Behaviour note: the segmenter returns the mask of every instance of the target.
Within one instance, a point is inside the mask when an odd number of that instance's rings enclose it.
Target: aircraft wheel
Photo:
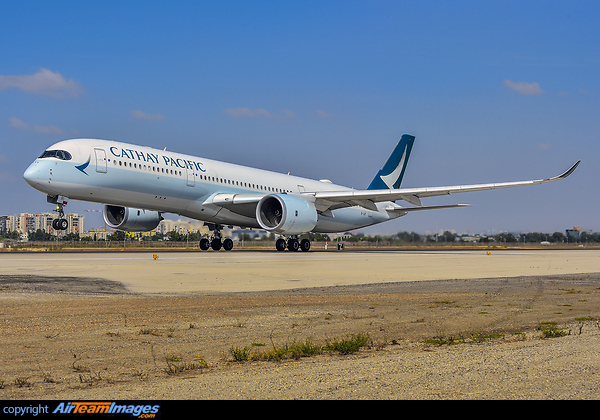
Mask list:
[[[229,238],[226,238],[223,242],[223,249],[226,251],[231,251],[234,245],[233,241]]]
[[[279,238],[276,242],[276,247],[277,251],[285,251],[286,247],[286,243],[285,239],[281,238]]]
[[[220,239],[218,238],[214,239],[213,239],[211,243],[211,247],[214,251],[218,251],[221,249],[222,245],[222,243]]]
[[[202,238],[199,243],[200,249],[204,251],[208,250],[210,246],[211,245],[209,240],[206,238]]]
[[[306,252],[310,250],[311,245],[310,240],[306,239],[302,239],[300,243],[300,247],[301,251]]]
[[[59,230],[65,230],[67,229],[69,225],[67,220],[62,218],[60,219],[56,219],[58,220],[57,225]]]
[[[59,230],[59,228],[58,223],[59,219],[53,219],[52,224],[53,229],[55,230]]]
[[[289,239],[287,243],[287,247],[289,251],[294,251],[292,252],[298,251],[299,247],[299,243],[298,240],[291,238],[293,239]]]

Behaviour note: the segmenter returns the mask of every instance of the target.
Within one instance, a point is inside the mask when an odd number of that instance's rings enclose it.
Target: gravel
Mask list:
[[[576,275],[393,283],[279,291],[167,297],[128,293],[117,283],[82,278],[77,288],[65,287],[72,279],[0,276],[0,320],[4,342],[0,350],[0,399],[427,399],[597,399],[600,395],[600,327],[600,274]],[[360,333],[370,335],[373,345],[351,355],[325,354],[301,359],[272,362],[233,362],[229,353],[231,346],[280,345],[297,340],[318,342]],[[551,322],[569,334],[563,337],[544,339],[537,328],[541,322]],[[168,360],[190,366],[206,360],[208,367],[167,374]],[[457,342],[461,337],[480,338],[463,344],[443,345],[426,344],[423,340],[442,337]],[[495,338],[481,338],[495,332]]]

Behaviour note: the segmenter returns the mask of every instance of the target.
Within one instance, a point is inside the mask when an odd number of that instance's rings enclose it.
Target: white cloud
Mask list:
[[[331,118],[334,116],[326,111],[322,110],[314,110],[315,114],[321,118],[325,119],[327,118]]]
[[[61,135],[65,133],[64,130],[60,129],[60,128],[53,125],[48,125],[50,126],[44,125],[34,124],[32,128],[35,132],[47,134],[56,134]]]
[[[25,131],[31,131],[44,134],[54,134],[61,135],[65,133],[62,129],[53,125],[45,125],[35,124],[31,125],[16,117],[10,117],[10,123],[13,128]]]
[[[272,114],[264,109],[260,108],[261,109],[250,109],[246,107],[241,107],[239,108],[229,108],[224,111],[224,113],[233,117],[239,118],[240,117],[263,117],[272,118]]]
[[[540,83],[534,82],[530,83],[524,82],[515,82],[508,80],[504,80],[503,85],[515,91],[520,94],[527,95],[536,95],[544,93],[539,84]]]
[[[284,110],[285,118],[293,119],[296,118],[296,113],[290,110]]]
[[[239,107],[237,108],[229,108],[224,110],[224,113],[235,118],[249,117],[252,118],[261,117],[278,120],[291,119],[296,118],[296,113],[290,110],[286,109],[283,110],[283,115],[273,113],[262,108],[255,109],[251,109],[246,107]]]
[[[60,73],[42,68],[40,71],[32,75],[0,75],[0,90],[13,88],[36,94],[46,95],[58,98],[67,97],[78,97],[84,92],[79,82],[72,80],[74,79],[66,80]]]
[[[164,115],[158,114],[149,114],[144,112],[140,110],[135,110],[131,112],[131,114],[134,118],[144,120],[162,121],[165,119]]]
[[[541,150],[548,150],[552,149],[552,145],[549,143],[545,143],[541,142],[543,143],[539,143],[537,147]]]
[[[10,123],[12,127],[17,129],[24,130],[28,130],[30,126],[20,119],[16,117],[11,117],[10,119]]]

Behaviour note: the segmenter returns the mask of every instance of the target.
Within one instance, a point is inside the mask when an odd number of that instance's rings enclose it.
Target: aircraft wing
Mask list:
[[[533,185],[555,181],[566,178],[576,169],[580,162],[580,160],[564,173],[555,177],[537,180],[510,182],[421,188],[364,190],[322,191],[301,193],[301,195],[314,202],[317,211],[326,215],[333,210],[346,207],[360,206],[373,211],[379,211],[375,203],[403,200],[412,204],[417,207],[404,207],[396,206],[385,208],[391,212],[405,212],[467,206],[463,204],[458,204],[431,206],[423,206],[420,199],[424,197],[430,197],[465,192],[470,192]],[[213,196],[211,203],[229,209],[237,213],[254,218],[257,204],[265,194],[261,193],[235,194],[229,193],[220,193]]]
[[[556,181],[566,178],[576,169],[580,162],[578,161],[566,171],[560,175],[550,178],[537,180],[510,182],[467,185],[398,189],[374,190],[366,190],[328,191],[309,193],[315,197],[315,204],[318,210],[322,212],[339,208],[359,205],[368,209],[376,210],[375,202],[403,200],[418,206],[422,206],[420,198],[453,194],[455,193],[479,191],[533,185]]]

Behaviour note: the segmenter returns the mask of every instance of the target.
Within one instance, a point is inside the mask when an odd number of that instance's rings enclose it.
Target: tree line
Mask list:
[[[437,234],[421,234],[414,232],[402,231],[392,235],[367,235],[363,233],[354,234],[347,232],[338,240],[352,243],[363,242],[385,244],[437,243],[470,242],[527,243],[540,243],[544,242],[555,243],[600,243],[600,233],[580,231],[578,237],[569,236],[561,232],[547,233],[537,232],[519,233],[502,233],[486,236],[481,235],[471,236],[461,235],[448,231]],[[198,242],[202,236],[197,231],[184,234],[175,231],[171,231],[164,234],[157,234],[141,237],[146,241]],[[28,233],[28,240],[33,241],[56,241],[58,237],[39,229]],[[274,234],[260,236],[257,232],[253,237],[248,233],[244,232],[240,234],[239,239],[245,241],[260,240],[265,241],[277,239]],[[60,241],[94,241],[93,237],[70,233],[60,237]],[[127,232],[117,231],[106,236],[108,241],[121,241],[126,240],[128,236]],[[313,241],[335,240],[325,234],[310,233],[302,236]],[[0,239],[8,239],[17,240],[21,238],[21,234],[16,231],[0,231]]]
[[[568,236],[564,233],[560,232],[549,233],[533,232],[516,234],[512,233],[501,233],[494,235],[458,235],[452,232],[448,231],[438,234],[421,234],[413,232],[402,231],[392,235],[366,235],[361,233],[355,234],[346,233],[343,240],[347,242],[367,242],[371,243],[375,242],[392,244],[405,243],[433,243],[456,242],[479,242],[486,243],[490,242],[509,243],[540,243],[544,242],[555,243],[569,243],[574,242],[581,243],[585,243],[589,242],[596,243],[600,242],[600,233],[592,232],[580,232],[579,237]]]

